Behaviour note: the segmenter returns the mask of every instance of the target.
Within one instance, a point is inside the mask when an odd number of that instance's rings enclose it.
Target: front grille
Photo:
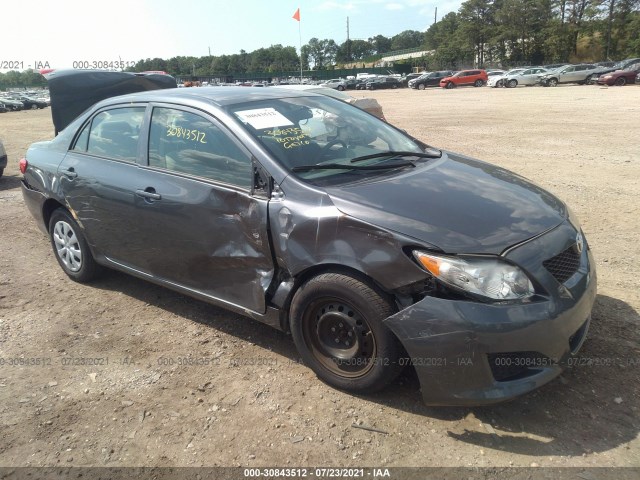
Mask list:
[[[578,270],[580,263],[580,255],[576,250],[575,246],[572,245],[564,251],[557,255],[543,262],[544,266],[559,283],[564,283]]]
[[[525,378],[540,372],[545,367],[553,365],[552,360],[538,352],[528,352],[509,352],[493,354],[488,354],[488,360],[494,379],[499,382]]]

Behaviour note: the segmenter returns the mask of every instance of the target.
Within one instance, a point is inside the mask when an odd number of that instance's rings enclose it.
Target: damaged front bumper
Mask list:
[[[385,320],[385,324],[393,331],[408,353],[407,363],[414,367],[420,382],[422,396],[426,405],[478,405],[495,403],[513,398],[537,388],[553,379],[563,371],[569,357],[576,354],[587,334],[592,307],[596,296],[596,277],[591,251],[585,250],[580,270],[565,284],[554,283],[556,293],[533,302],[518,304],[495,304],[466,300],[454,300],[428,296]]]

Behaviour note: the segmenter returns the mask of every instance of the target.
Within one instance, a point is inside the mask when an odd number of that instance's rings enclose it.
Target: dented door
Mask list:
[[[142,190],[150,186],[159,197],[155,199],[136,195],[137,227],[143,247],[136,261],[137,268],[160,279],[171,282],[217,299],[261,313],[265,312],[265,291],[272,280],[273,268],[266,228],[267,218],[267,200],[253,197],[250,193],[166,172],[148,170]]]

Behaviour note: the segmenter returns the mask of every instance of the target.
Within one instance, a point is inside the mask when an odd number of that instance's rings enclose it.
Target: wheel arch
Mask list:
[[[278,306],[281,312],[281,327],[283,331],[290,332],[290,309],[293,298],[302,285],[311,279],[323,274],[331,273],[336,274],[341,274],[352,277],[364,283],[370,287],[393,305],[396,312],[398,311],[397,305],[393,294],[385,290],[375,279],[363,272],[351,266],[333,263],[313,265],[299,272],[293,277],[280,283],[272,299],[277,300]]]
[[[57,200],[52,198],[48,198],[44,203],[42,209],[42,216],[45,228],[48,233],[49,231],[49,223],[53,212],[59,208],[63,208],[64,209],[71,214],[68,209],[61,203]]]

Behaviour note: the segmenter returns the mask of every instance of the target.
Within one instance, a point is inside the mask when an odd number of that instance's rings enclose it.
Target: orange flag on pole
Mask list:
[[[294,14],[292,18],[300,22],[300,8],[298,8]]]

